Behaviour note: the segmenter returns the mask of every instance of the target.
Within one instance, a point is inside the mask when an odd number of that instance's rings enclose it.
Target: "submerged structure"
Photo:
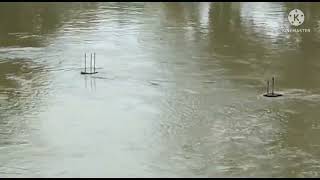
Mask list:
[[[272,81],[271,92],[268,90],[270,89],[269,86],[269,79],[267,82],[267,90],[266,94],[265,94],[262,96],[269,97],[279,97],[283,95],[279,93],[275,93],[274,90],[274,83],[275,85],[274,81],[275,83],[274,77],[272,77]]]
[[[86,58],[87,56],[85,52],[84,65],[84,71],[81,71],[81,74],[95,74],[99,72],[96,71],[95,54],[96,53],[90,53],[90,60],[89,69],[87,72],[87,65]]]

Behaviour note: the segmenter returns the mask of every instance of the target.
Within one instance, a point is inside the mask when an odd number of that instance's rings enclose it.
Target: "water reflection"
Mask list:
[[[96,91],[96,78],[92,77],[84,76],[85,86],[85,88],[87,88],[92,91]]]
[[[52,29],[53,30],[59,27],[60,17],[58,11],[58,6],[54,4],[48,5],[43,4],[21,3],[17,4],[7,3],[2,3],[0,9],[0,15],[1,27],[2,27],[0,31],[1,35],[1,47],[15,46],[26,47],[34,47],[41,46],[41,40],[44,40],[43,35],[52,33]],[[48,7],[51,6],[51,8]]]
[[[41,66],[35,67],[31,61],[26,59],[9,59],[0,61],[0,96],[1,106],[0,106],[2,113],[0,114],[1,124],[0,128],[1,130],[1,143],[10,145],[11,143],[14,144],[22,142],[27,140],[24,138],[18,138],[22,136],[25,136],[31,123],[29,122],[28,117],[33,117],[34,113],[41,104],[39,100],[42,96],[46,94],[46,89],[43,87],[46,86],[46,76]]]

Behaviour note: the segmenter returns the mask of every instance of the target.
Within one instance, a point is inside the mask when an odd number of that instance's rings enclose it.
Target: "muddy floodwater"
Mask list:
[[[320,3],[245,2],[241,3],[180,2],[164,3],[105,2],[83,3],[0,3],[0,177],[320,177]],[[96,53],[96,75],[80,75],[84,67],[84,53]],[[290,26],[287,13],[296,8],[304,12],[304,21],[299,27]],[[262,96],[266,91],[266,81],[275,76],[275,91],[284,95],[275,99]],[[293,28],[311,30],[304,32],[288,32]]]

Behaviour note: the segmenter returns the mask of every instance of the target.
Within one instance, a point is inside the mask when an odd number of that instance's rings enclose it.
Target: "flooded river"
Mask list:
[[[320,171],[320,41],[320,3],[211,3],[207,2],[140,3],[127,2],[119,3],[98,2],[94,3],[0,3],[0,177],[320,177]],[[98,73],[93,75],[79,75],[84,66],[84,54],[96,53],[96,65]],[[287,18],[289,12],[296,7],[305,13],[304,23],[298,27],[291,27]],[[283,93],[283,97],[269,98],[261,96],[266,90],[266,81],[275,76],[275,91]],[[285,32],[288,28],[310,29],[310,32]]]

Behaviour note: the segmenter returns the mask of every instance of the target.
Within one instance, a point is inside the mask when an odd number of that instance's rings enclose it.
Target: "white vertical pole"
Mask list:
[[[92,52],[90,55],[90,73],[92,73]]]
[[[93,61],[94,65],[93,63],[94,69],[94,74],[95,72],[95,67],[96,63],[95,62],[95,56],[96,58],[95,53],[94,51],[94,59],[93,57],[94,60]]]
[[[85,73],[86,71],[86,52],[85,54]]]
[[[274,94],[274,77],[272,77],[272,94]]]

